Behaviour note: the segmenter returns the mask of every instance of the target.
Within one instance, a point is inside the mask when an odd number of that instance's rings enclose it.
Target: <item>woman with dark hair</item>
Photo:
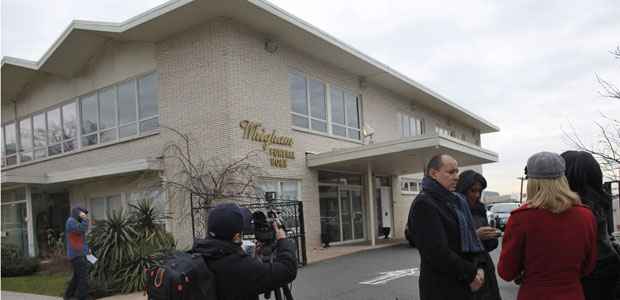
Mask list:
[[[485,206],[480,201],[482,192],[487,186],[486,179],[480,174],[472,170],[468,170],[460,174],[456,189],[457,194],[466,201],[472,216],[473,225],[477,235],[484,247],[485,251],[480,254],[478,259],[484,264],[485,284],[481,289],[474,293],[474,299],[487,300],[497,300],[501,298],[495,273],[494,264],[489,254],[489,252],[497,248],[498,242],[499,231],[489,226],[488,223]]]
[[[567,151],[561,154],[566,162],[566,175],[570,188],[580,196],[582,203],[590,207],[597,221],[597,244],[598,254],[594,271],[590,274],[581,280],[586,300],[609,299],[614,299],[614,291],[616,283],[620,274],[620,257],[612,245],[611,240],[609,224],[607,220],[608,213],[611,208],[611,198],[603,189],[603,177],[602,172],[598,163],[591,154],[583,151]]]

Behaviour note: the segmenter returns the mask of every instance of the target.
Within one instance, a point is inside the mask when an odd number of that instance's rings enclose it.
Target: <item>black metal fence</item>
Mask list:
[[[261,211],[274,210],[279,212],[279,216],[282,221],[287,233],[287,238],[291,240],[295,243],[298,262],[300,266],[306,265],[307,259],[305,233],[303,209],[303,202],[295,200],[285,200],[272,198],[268,201],[263,197],[244,195],[227,196],[223,200],[215,201],[208,201],[212,205],[205,205],[205,197],[192,194],[191,199],[192,234],[194,239],[201,238],[205,238],[207,234],[207,219],[209,210],[218,202],[235,202],[241,207],[249,209],[251,213],[261,210]],[[253,234],[243,234],[244,240],[254,240]],[[270,198],[268,194],[266,198]]]

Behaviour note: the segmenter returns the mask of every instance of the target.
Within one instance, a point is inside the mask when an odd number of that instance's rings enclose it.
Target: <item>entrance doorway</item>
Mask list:
[[[361,186],[356,186],[328,184],[321,184],[319,187],[321,230],[323,240],[328,239],[330,243],[339,243],[361,241],[365,240],[365,223],[366,225],[365,211],[362,199]]]
[[[392,200],[392,189],[390,179],[389,177],[378,177],[375,178],[375,190],[376,216],[376,221],[378,226],[377,237],[382,237],[387,238],[392,237],[394,229],[393,223]]]
[[[62,190],[56,191],[52,190],[48,191],[44,191],[37,187],[33,187],[31,193],[33,216],[33,226],[36,255],[44,257],[51,255],[54,247],[64,243],[63,235],[65,228],[65,223],[70,213],[70,204],[68,192]]]

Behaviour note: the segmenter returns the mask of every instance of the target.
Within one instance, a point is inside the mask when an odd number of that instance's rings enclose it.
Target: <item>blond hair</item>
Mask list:
[[[527,192],[528,198],[527,203],[529,207],[533,207],[545,209],[555,213],[562,213],[573,206],[582,203],[578,195],[570,189],[568,182],[565,176],[560,176],[562,177],[551,179],[541,179],[529,178],[527,184]]]

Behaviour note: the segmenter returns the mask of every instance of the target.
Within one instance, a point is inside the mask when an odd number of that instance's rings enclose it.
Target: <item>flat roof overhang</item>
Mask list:
[[[308,167],[328,170],[364,173],[368,171],[368,164],[371,164],[373,172],[380,175],[402,175],[423,172],[425,165],[432,156],[441,153],[449,154],[456,159],[460,166],[470,166],[498,162],[498,154],[469,143],[464,142],[452,137],[438,136],[423,136],[402,139],[374,144],[365,145],[352,148],[338,149],[333,151],[317,154],[309,154],[306,158]]]
[[[43,174],[39,176],[25,176],[8,172],[2,172],[1,178],[3,186],[8,186],[20,184],[51,184],[72,182],[108,176],[120,175],[146,171],[161,171],[163,168],[161,161],[157,159],[141,159],[131,161],[113,164],[109,164],[98,166],[74,169],[66,171],[52,172],[47,174]]]

